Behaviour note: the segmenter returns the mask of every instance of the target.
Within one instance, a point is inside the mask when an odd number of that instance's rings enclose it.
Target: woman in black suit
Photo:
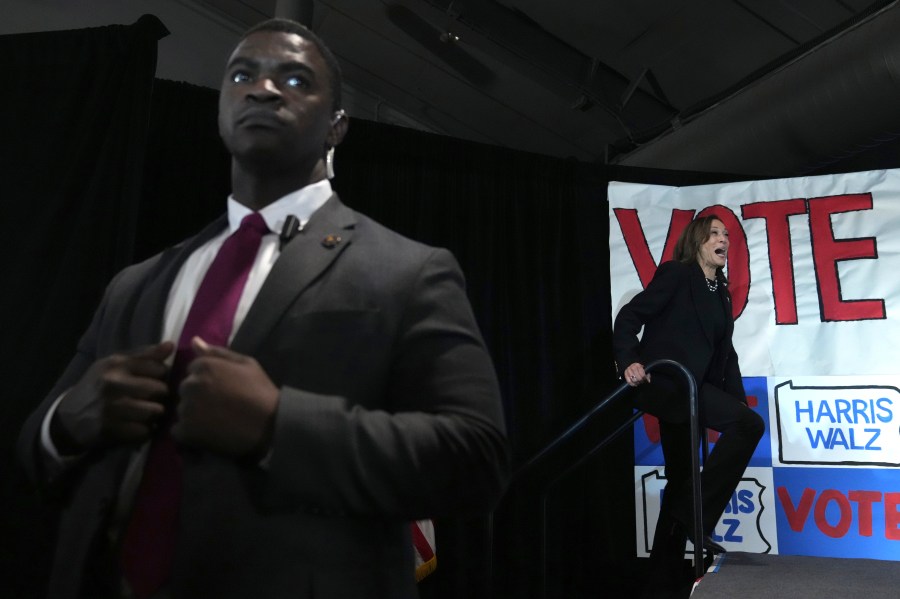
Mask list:
[[[686,535],[693,533],[689,408],[687,386],[675,373],[656,371],[651,375],[644,370],[644,365],[658,359],[670,359],[682,363],[693,375],[698,385],[701,425],[719,432],[720,436],[704,465],[702,476],[702,493],[704,546],[715,551],[725,551],[710,538],[714,528],[738,484],[764,430],[764,420],[748,407],[737,356],[732,344],[733,321],[731,301],[723,271],[729,246],[728,232],[721,220],[713,215],[695,219],[687,226],[676,244],[674,260],[661,264],[647,287],[622,308],[615,320],[613,343],[619,373],[634,388],[637,407],[658,417],[667,480],[651,558],[655,565],[683,563]]]

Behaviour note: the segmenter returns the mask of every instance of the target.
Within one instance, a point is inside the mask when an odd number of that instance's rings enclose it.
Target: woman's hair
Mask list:
[[[691,263],[696,260],[701,246],[709,239],[711,227],[714,220],[722,221],[718,216],[713,214],[694,219],[683,231],[676,243],[674,254],[674,259],[680,262],[687,263]]]

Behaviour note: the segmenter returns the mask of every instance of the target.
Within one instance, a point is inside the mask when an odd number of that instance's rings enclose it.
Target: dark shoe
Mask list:
[[[712,539],[712,537],[708,535],[704,536],[702,545],[705,550],[710,552],[714,554],[718,554],[727,553],[727,550],[721,545]]]
[[[704,550],[714,554],[718,554],[727,553],[727,550],[721,545],[712,539],[711,535],[705,535],[702,540],[702,546]],[[694,544],[694,534],[693,526],[689,526],[681,519],[677,516],[673,514],[672,519],[676,528],[678,528],[680,533],[684,534],[691,543]]]

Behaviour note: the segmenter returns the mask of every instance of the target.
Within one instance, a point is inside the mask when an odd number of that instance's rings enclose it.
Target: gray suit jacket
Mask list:
[[[508,458],[497,379],[466,297],[462,275],[450,252],[413,242],[348,209],[334,196],[314,214],[303,231],[285,247],[230,346],[236,351],[253,356],[281,390],[271,462],[266,469],[201,450],[186,450],[181,525],[171,589],[173,597],[403,598],[416,596],[408,522],[413,519],[487,512],[504,490]],[[27,421],[19,441],[20,458],[36,481],[42,481],[39,426],[54,398],[77,381],[96,358],[160,341],[165,303],[172,281],[187,256],[226,225],[223,217],[192,239],[116,275],[69,366],[51,393]],[[53,598],[79,597],[78,591],[117,574],[96,566],[107,548],[105,533],[131,448],[98,449],[54,486],[65,504],[50,591]]]

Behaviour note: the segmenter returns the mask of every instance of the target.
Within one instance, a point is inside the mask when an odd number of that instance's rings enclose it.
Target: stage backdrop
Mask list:
[[[675,241],[690,219],[714,212],[726,223],[731,241],[727,271],[736,322],[734,337],[750,405],[767,420],[767,433],[715,532],[715,538],[731,551],[900,560],[900,432],[900,352],[896,351],[900,328],[900,169],[857,173],[676,188],[615,182],[609,184],[610,264],[613,315],[650,281],[658,264],[672,258]],[[635,430],[635,490],[638,555],[648,555],[665,480],[656,419],[647,416]]]

